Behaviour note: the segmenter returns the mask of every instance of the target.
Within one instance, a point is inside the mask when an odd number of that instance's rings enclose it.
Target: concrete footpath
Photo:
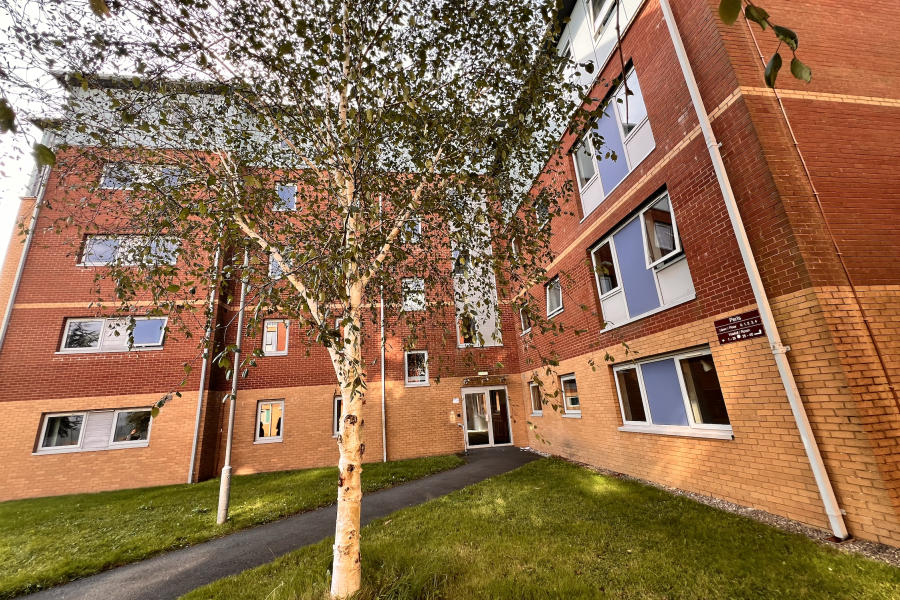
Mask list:
[[[125,597],[130,600],[173,600],[192,590],[217,580],[269,562],[287,553],[322,540],[334,534],[336,507],[329,506],[242,531],[220,538],[108,571],[27,596],[36,600],[106,600]],[[470,450],[467,465],[364,496],[362,514],[363,525],[399,510],[420,504],[496,475],[508,472],[539,458],[536,454],[513,447]]]

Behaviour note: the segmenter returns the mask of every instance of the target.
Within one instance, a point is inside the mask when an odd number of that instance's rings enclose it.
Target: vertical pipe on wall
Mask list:
[[[199,432],[202,414],[202,410],[210,355],[212,348],[209,344],[212,332],[214,317],[216,290],[218,286],[219,266],[221,247],[217,246],[214,258],[214,274],[209,295],[209,315],[205,333],[205,348],[201,367],[197,407],[188,478],[187,484],[194,483],[194,471],[199,438]]]
[[[230,499],[231,475],[231,460],[237,388],[240,374],[240,361],[248,281],[249,253],[245,248],[242,271],[240,299],[234,357],[232,367],[232,385],[230,397],[229,417],[226,444],[226,450],[224,464],[221,475],[217,524],[223,524],[227,521]]]
[[[740,251],[753,291],[761,319],[765,327],[778,370],[834,536],[841,540],[849,537],[832,485],[826,470],[786,354],[789,349],[783,345],[780,336],[738,208],[719,148],[716,140],[668,0],[659,0],[662,11],[700,124]]]

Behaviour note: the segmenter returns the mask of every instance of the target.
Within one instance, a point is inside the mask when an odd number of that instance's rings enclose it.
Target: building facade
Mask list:
[[[813,83],[803,85],[782,72],[777,92],[763,85],[763,59],[776,50],[772,36],[740,20],[732,27],[720,23],[715,0],[570,0],[564,3],[558,51],[598,67],[580,76],[596,98],[614,97],[606,113],[594,126],[618,160],[598,159],[588,135],[565,134],[560,143],[576,193],[552,225],[555,259],[548,267],[551,282],[521,292],[534,300],[530,309],[566,326],[561,336],[542,335],[503,303],[500,346],[476,349],[463,344],[403,351],[399,331],[371,376],[365,433],[367,460],[398,459],[501,444],[528,446],[582,462],[767,511],[835,533],[900,545],[900,404],[891,383],[900,380],[900,243],[896,239],[900,178],[893,166],[900,157],[900,80],[890,41],[899,19],[886,5],[870,5],[865,34],[846,26],[863,18],[836,2],[821,0],[801,6],[774,0],[766,6],[774,20],[797,28],[804,60],[813,67]],[[23,245],[14,238],[0,278],[6,313],[0,360],[0,454],[6,467],[0,500],[186,482],[215,476],[222,464],[228,383],[215,367],[202,391],[196,373],[152,425],[140,411],[158,398],[195,350],[193,342],[164,341],[154,323],[143,324],[144,349],[125,353],[104,339],[88,350],[70,351],[68,339],[97,321],[90,294],[95,268],[39,225],[18,274]],[[336,379],[324,353],[292,351],[292,331],[273,320],[250,342],[266,354],[238,392],[232,467],[238,474],[335,464]],[[424,351],[452,366],[439,380],[421,368]],[[237,307],[219,301],[216,318],[226,323]],[[29,219],[37,199],[24,198],[20,215]],[[55,194],[52,170],[44,194]],[[548,373],[544,359],[559,361]]]

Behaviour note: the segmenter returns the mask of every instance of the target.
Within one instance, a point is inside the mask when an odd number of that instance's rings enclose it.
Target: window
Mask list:
[[[407,351],[405,354],[405,383],[407,387],[420,386],[425,386],[429,385],[428,367],[428,355],[427,351]]]
[[[523,335],[531,331],[532,325],[530,315],[530,309],[527,305],[520,310],[520,319],[522,331]]]
[[[39,440],[35,453],[42,454],[93,451],[143,447],[148,446],[152,427],[152,419],[149,407],[131,408],[49,414],[41,419]]]
[[[465,314],[460,316],[458,320],[459,330],[459,344],[466,346],[475,344],[477,339],[477,324],[476,319],[471,315]]]
[[[130,190],[136,178],[135,173],[136,169],[133,165],[123,164],[108,164],[104,167],[99,186],[101,189]]]
[[[335,395],[333,399],[333,436],[336,437],[340,434],[340,426],[342,411],[342,395]]]
[[[547,304],[547,316],[551,317],[563,311],[563,301],[560,281],[558,276],[551,280],[549,284],[546,286]]]
[[[656,147],[635,68],[629,66],[626,71],[626,82],[630,94],[626,94],[624,82],[608,96],[608,104],[604,113],[595,123],[591,132],[587,134],[573,154],[582,202],[583,216],[589,215],[648,155]],[[599,136],[603,141],[602,147],[595,147],[592,140]],[[616,14],[611,9],[609,14]]]
[[[452,250],[453,264],[453,275],[463,275],[467,274],[471,266],[471,260],[469,251],[466,249],[462,250]]]
[[[687,262],[682,251],[675,217],[668,193],[664,193],[650,201],[646,207],[591,250],[592,262],[604,320],[607,328],[617,327],[695,298],[695,292]]]
[[[421,222],[418,218],[412,217],[404,223],[403,230],[406,241],[410,243],[417,243],[420,241],[422,230]]]
[[[567,413],[573,413],[580,414],[581,410],[576,380],[575,375],[568,375],[560,378],[565,411]]]
[[[276,211],[292,211],[296,209],[297,186],[294,184],[278,184],[276,187],[276,191],[279,199],[273,208]]]
[[[82,254],[81,263],[85,267],[114,265],[125,266],[167,264],[172,265],[176,263],[180,245],[178,241],[170,238],[156,238],[152,239],[145,236],[131,235],[90,235],[85,238],[84,247]]]
[[[255,443],[264,443],[281,442],[283,439],[283,424],[284,402],[267,400],[258,402],[258,410],[257,429]]]
[[[540,387],[535,383],[530,383],[530,391],[532,410],[532,416],[541,416],[543,404],[542,399],[542,393]]]
[[[601,36],[608,27],[615,17],[618,6],[618,0],[590,0],[591,15],[595,37]]]
[[[289,320],[267,320],[264,322],[263,343],[263,354],[266,356],[282,356],[288,354],[289,324]]]
[[[68,353],[85,352],[115,352],[128,351],[129,333],[129,319],[117,318],[75,318],[66,320],[60,352]],[[167,318],[134,318],[134,323],[131,333],[134,348],[139,349],[162,348]]]
[[[401,281],[403,298],[402,305],[402,310],[406,312],[418,311],[422,311],[426,309],[426,303],[424,285],[424,280],[416,278],[406,278]]]
[[[115,411],[112,434],[109,442],[110,446],[145,445],[148,440],[152,420],[149,408],[139,410],[127,410]]]
[[[276,260],[274,255],[269,255],[269,267],[268,269],[269,277],[273,279],[279,279],[284,276],[284,272],[280,263]]]
[[[510,250],[513,257],[517,258],[521,256],[521,244],[518,237],[514,237],[510,242]]]
[[[650,359],[633,364],[623,365],[614,369],[616,383],[624,425],[619,430],[730,439],[732,431],[723,395],[713,360],[709,350],[699,350],[667,357]]]

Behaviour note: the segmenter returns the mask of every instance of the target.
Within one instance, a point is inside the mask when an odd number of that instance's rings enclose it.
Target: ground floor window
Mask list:
[[[405,383],[407,387],[420,386],[426,386],[429,384],[428,373],[428,355],[427,351],[421,350],[414,350],[405,352]]]
[[[333,401],[333,436],[336,437],[340,434],[340,422],[342,411],[342,395],[335,395]]]
[[[284,401],[276,401],[266,400],[258,402],[258,412],[256,442],[259,443],[280,442],[283,438],[283,425]]]
[[[621,429],[673,434],[696,435],[703,437],[730,437],[731,426],[715,365],[709,350],[705,349],[631,363],[617,367],[614,372],[624,427]]]
[[[560,382],[564,401],[564,406],[566,414],[580,414],[581,410],[576,379],[574,375],[568,375],[560,378]]]
[[[535,383],[531,383],[530,386],[530,392],[532,407],[532,416],[542,416],[542,393],[539,386]]]
[[[39,440],[35,452],[39,454],[107,450],[119,448],[144,447],[149,444],[152,426],[150,407],[118,409],[47,414],[41,418]]]
[[[114,418],[114,426],[112,436],[110,440],[110,445],[124,446],[125,445],[143,445],[149,438],[149,434],[151,423],[151,414],[149,409],[141,409],[139,410],[126,410],[116,411]]]

